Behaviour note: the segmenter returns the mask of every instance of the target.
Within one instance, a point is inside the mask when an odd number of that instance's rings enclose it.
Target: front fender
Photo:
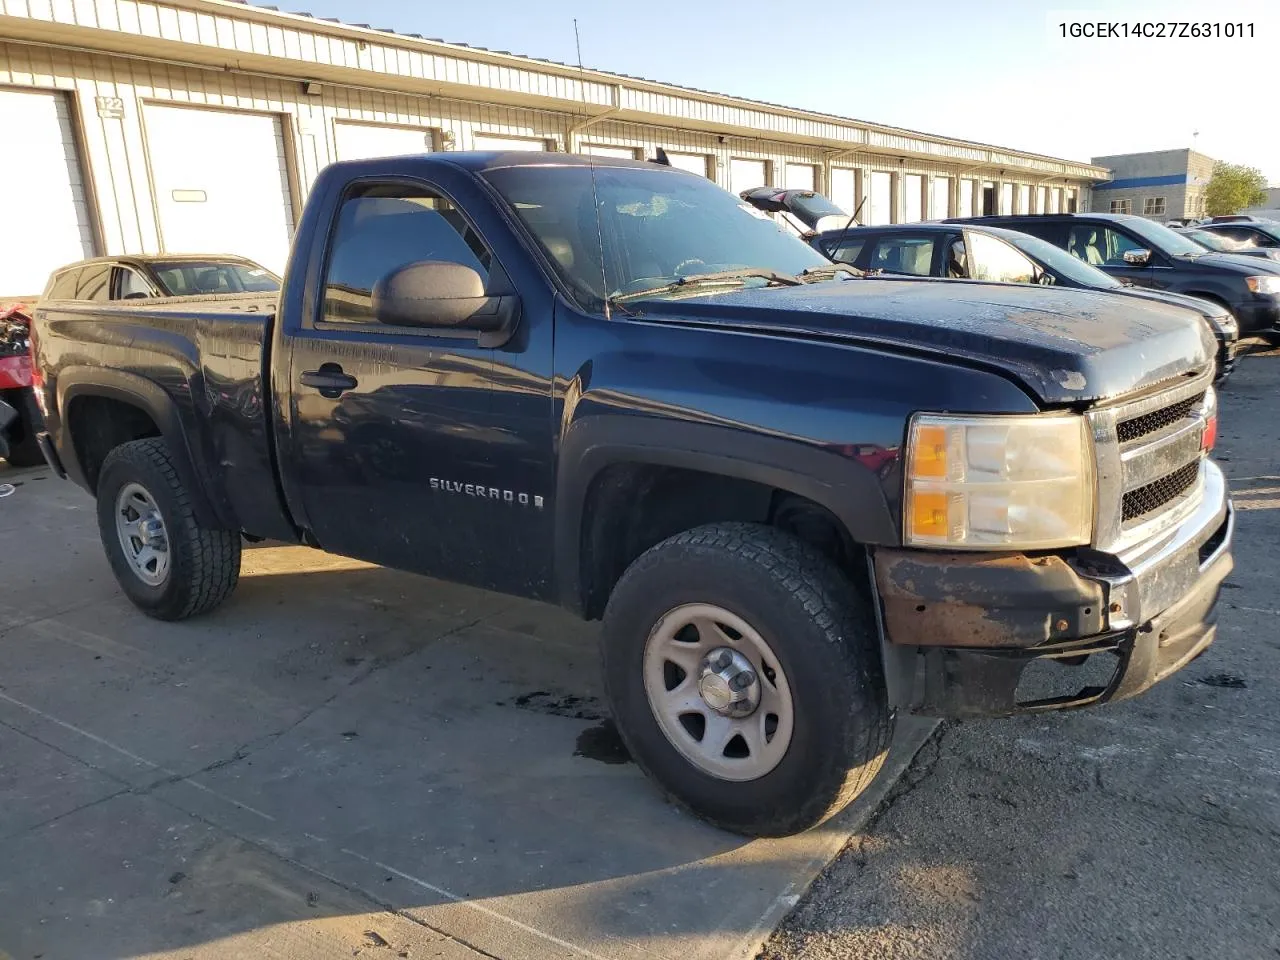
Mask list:
[[[740,428],[625,415],[595,414],[569,425],[562,439],[555,506],[555,550],[557,586],[563,605],[581,613],[583,606],[581,557],[586,501],[594,479],[611,464],[632,463],[683,468],[759,483],[804,497],[826,508],[844,527],[853,541],[860,544],[895,545],[900,541],[897,525],[876,471],[834,450],[792,439],[748,432]]]

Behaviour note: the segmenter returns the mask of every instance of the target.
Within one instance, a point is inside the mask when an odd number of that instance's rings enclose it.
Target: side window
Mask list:
[[[1248,246],[1259,247],[1272,247],[1277,245],[1277,241],[1255,228],[1242,226],[1220,228],[1216,232],[1229,237]]]
[[[1039,271],[1034,263],[1018,250],[998,238],[975,232],[968,232],[969,275],[972,279],[1008,283],[1034,283]]]
[[[858,258],[862,251],[865,241],[864,237],[850,237],[840,241],[832,241],[824,245],[824,252],[828,257],[837,262],[856,265]]]
[[[945,265],[947,278],[960,279],[969,278],[969,262],[964,237],[957,237],[948,244]]]
[[[873,249],[867,270],[879,270],[890,273],[923,276],[931,276],[933,254],[935,243],[934,237],[902,235],[895,234],[881,237]]]
[[[127,300],[147,298],[152,296],[151,288],[143,278],[135,271],[126,267],[116,267],[116,299]]]
[[[1072,226],[1069,232],[1067,250],[1083,261],[1095,266],[1125,267],[1124,253],[1130,250],[1145,249],[1139,242],[1122,233],[1100,224]]]
[[[64,300],[75,299],[80,271],[77,267],[60,272],[52,279],[45,299],[56,300]]]
[[[488,281],[492,257],[489,251],[452,203],[426,188],[398,183],[361,185],[348,192],[343,201],[332,234],[324,288],[323,321],[341,323],[375,323],[372,311],[372,289],[379,279],[399,267],[423,260],[453,261],[472,268]]]
[[[107,264],[98,264],[84,267],[80,273],[72,295],[73,299],[84,301],[99,301],[106,302],[109,298],[109,284],[111,273],[111,266]]]

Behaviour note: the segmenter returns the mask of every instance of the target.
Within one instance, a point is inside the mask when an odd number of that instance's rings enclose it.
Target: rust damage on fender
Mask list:
[[[1096,635],[1106,628],[1104,585],[1082,577],[1059,556],[1030,557],[1023,554],[995,554],[937,553],[883,548],[875,553],[875,571],[883,608],[884,625],[889,642],[902,645],[996,648],[1023,647]]]

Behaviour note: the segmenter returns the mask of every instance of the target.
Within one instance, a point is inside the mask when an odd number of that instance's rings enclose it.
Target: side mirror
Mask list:
[[[476,336],[481,347],[499,347],[511,337],[518,316],[519,298],[513,295],[489,296],[485,290],[485,281],[477,271],[465,265],[449,261],[420,261],[399,267],[379,280],[372,290],[372,306],[375,317],[381,323],[394,326],[432,328],[447,336]]]
[[[1144,266],[1149,264],[1152,254],[1150,250],[1146,249],[1133,249],[1123,252],[1123,259],[1126,264],[1132,266]]]

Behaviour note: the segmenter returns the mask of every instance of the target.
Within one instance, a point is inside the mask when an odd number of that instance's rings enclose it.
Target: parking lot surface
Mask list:
[[[879,800],[933,725],[903,724],[902,749],[872,792],[825,829],[787,840],[750,843],[710,828],[667,804],[622,753],[599,700],[596,629],[554,609],[369,566],[302,548],[262,545],[245,550],[243,579],[235,598],[212,615],[175,625],[148,620],[122,598],[103,558],[90,497],[44,470],[0,470],[0,480],[18,485],[0,504],[0,865],[0,958],[249,957],[631,958],[749,956]]]
[[[1135,700],[1071,714],[950,725],[923,750],[878,820],[849,844],[762,952],[765,960],[836,958],[986,960],[1126,958],[1249,960],[1280,956],[1280,507],[1280,350],[1250,355],[1222,391],[1219,457],[1229,475],[1238,512],[1234,570],[1223,593],[1218,640],[1199,660]]]

